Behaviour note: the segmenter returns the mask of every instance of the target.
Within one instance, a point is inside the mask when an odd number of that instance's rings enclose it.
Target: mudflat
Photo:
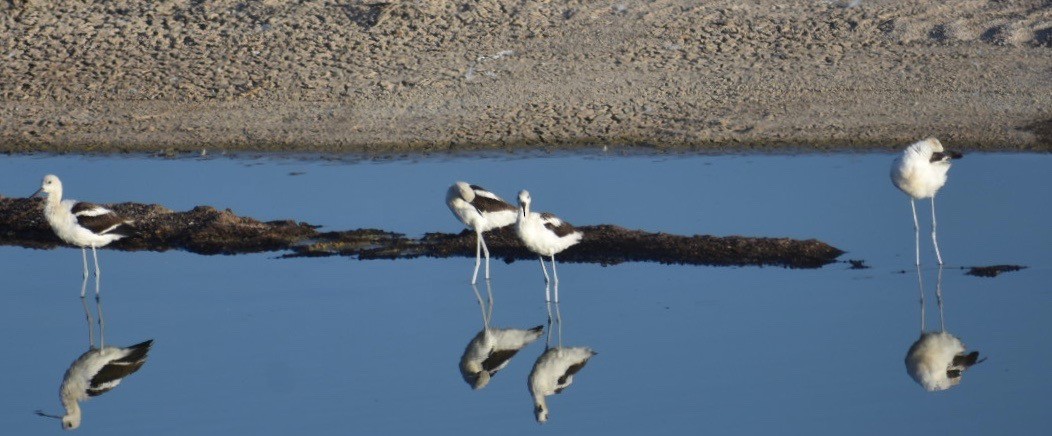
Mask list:
[[[930,135],[953,147],[990,150],[1052,150],[1052,1],[938,1],[879,0],[689,1],[356,1],[312,0],[78,1],[10,0],[0,5],[0,152],[55,152],[262,151],[388,153],[505,149],[559,149],[601,145],[645,146],[659,149],[896,148]]]

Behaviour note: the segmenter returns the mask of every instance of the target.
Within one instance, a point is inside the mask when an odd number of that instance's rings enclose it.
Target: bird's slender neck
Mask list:
[[[53,191],[46,193],[46,205],[50,207],[54,207],[61,203],[62,197],[62,191],[61,187],[57,187]]]
[[[74,417],[78,422],[81,414],[81,410],[79,404],[76,400],[72,399],[63,398],[62,401],[63,405],[66,410],[66,414],[65,417]]]
[[[546,400],[544,395],[539,392],[533,392],[533,396],[535,409],[535,413],[540,421],[540,413],[547,411]]]

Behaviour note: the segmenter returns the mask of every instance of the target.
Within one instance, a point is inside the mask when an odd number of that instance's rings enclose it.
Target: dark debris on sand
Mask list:
[[[475,234],[466,230],[458,234],[429,233],[420,239],[409,238],[402,234],[375,229],[328,232],[318,232],[316,226],[295,221],[277,221],[263,222],[206,206],[199,206],[187,212],[174,212],[162,206],[131,203],[108,205],[117,213],[135,221],[137,235],[111,243],[113,249],[162,251],[180,249],[201,254],[233,254],[289,250],[285,257],[356,256],[362,259],[390,259],[422,257],[473,257],[475,253]],[[630,261],[646,261],[673,264],[709,265],[766,265],[799,268],[817,268],[835,261],[842,251],[818,240],[797,240],[785,238],[718,237],[704,235],[684,236],[627,229],[613,225],[579,226],[585,235],[581,242],[557,256],[559,261],[610,265]],[[0,244],[46,249],[64,245],[50,230],[43,216],[42,199],[0,198]],[[486,233],[486,241],[493,257],[511,261],[537,258],[519,242],[512,227]]]

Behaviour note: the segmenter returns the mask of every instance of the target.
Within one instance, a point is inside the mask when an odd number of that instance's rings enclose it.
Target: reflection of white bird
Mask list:
[[[980,359],[978,350],[967,354],[964,344],[956,337],[946,331],[943,309],[942,284],[943,267],[939,265],[936,288],[936,292],[941,328],[940,332],[926,332],[925,303],[925,293],[920,266],[916,266],[920,295],[920,338],[912,344],[905,359],[907,371],[913,380],[929,391],[938,391],[945,390],[960,383],[963,373],[972,366],[986,359]]]
[[[104,347],[90,350],[77,358],[66,372],[60,390],[60,397],[67,414],[62,417],[63,428],[70,430],[79,427],[81,420],[81,412],[78,402],[104,393],[116,387],[124,378],[140,369],[145,362],[153,340],[146,341],[126,348],[114,347]]]
[[[978,351],[967,353],[964,344],[957,338],[947,331],[923,333],[919,339],[911,346],[905,360],[908,373],[916,382],[929,391],[936,391],[945,390],[960,383],[963,373],[972,366],[981,362]]]
[[[891,170],[891,178],[895,186],[909,196],[914,219],[916,264],[920,265],[919,242],[919,225],[916,211],[915,200],[927,198],[931,198],[932,218],[932,238],[939,265],[943,264],[937,241],[934,197],[938,191],[946,182],[951,159],[960,159],[963,154],[953,151],[945,150],[940,142],[934,138],[928,138],[908,146],[901,156],[897,157],[893,163]]]
[[[516,221],[516,208],[491,192],[479,186],[458,181],[447,190],[446,201],[447,205],[457,218],[469,228],[475,231],[477,236],[476,245],[476,262],[471,283],[476,283],[478,270],[480,265],[480,248],[484,252],[486,260],[486,267],[485,278],[490,279],[489,264],[490,255],[482,235],[483,232],[510,225]]]
[[[493,376],[499,371],[508,365],[510,361],[520,350],[538,339],[542,334],[543,326],[538,326],[528,330],[518,329],[510,329],[490,328],[493,306],[493,297],[489,282],[487,280],[488,309],[477,289],[472,285],[482,312],[483,322],[483,329],[470,341],[461,358],[459,367],[464,380],[476,390],[485,387]]]
[[[486,386],[492,377],[499,371],[507,366],[511,359],[520,350],[536,340],[542,335],[543,326],[537,326],[528,330],[518,329],[485,328],[476,335],[466,348],[460,362],[460,371],[465,381],[475,389],[480,389]]]
[[[46,175],[39,190],[34,195],[44,192],[47,196],[44,213],[49,224],[57,236],[67,243],[81,247],[84,267],[83,276],[88,277],[88,267],[85,247],[91,247],[95,264],[96,294],[99,293],[99,279],[100,271],[96,248],[105,246],[111,242],[130,235],[133,230],[131,226],[132,222],[117,215],[112,211],[99,205],[71,200],[62,200],[62,183],[56,175]],[[80,296],[84,297],[84,287]]]
[[[550,281],[544,265],[544,256],[550,256],[553,272],[554,282],[558,285],[558,279],[554,255],[582,241],[583,233],[575,229],[572,225],[549,213],[530,212],[531,197],[528,191],[522,190],[519,194],[518,198],[520,209],[516,228],[518,236],[529,250],[539,255],[540,261],[545,278],[545,283]],[[555,302],[558,302],[558,290],[556,286]],[[546,287],[546,302],[550,300]]]
[[[560,393],[573,382],[573,376],[583,368],[588,360],[597,353],[586,347],[557,347],[547,349],[537,360],[530,374],[528,381],[528,386],[534,401],[534,410],[537,421],[543,423],[547,421],[549,416],[548,409],[545,397]]]

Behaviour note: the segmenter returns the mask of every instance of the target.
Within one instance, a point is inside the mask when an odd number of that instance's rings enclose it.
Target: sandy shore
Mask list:
[[[301,1],[72,1],[16,0],[0,4],[0,151],[231,151],[388,152],[571,147],[606,143],[684,149],[794,146],[806,149],[840,147],[895,147],[932,134],[958,147],[995,150],[1052,150],[1052,3],[1045,1],[711,1],[668,0],[642,1]]]

